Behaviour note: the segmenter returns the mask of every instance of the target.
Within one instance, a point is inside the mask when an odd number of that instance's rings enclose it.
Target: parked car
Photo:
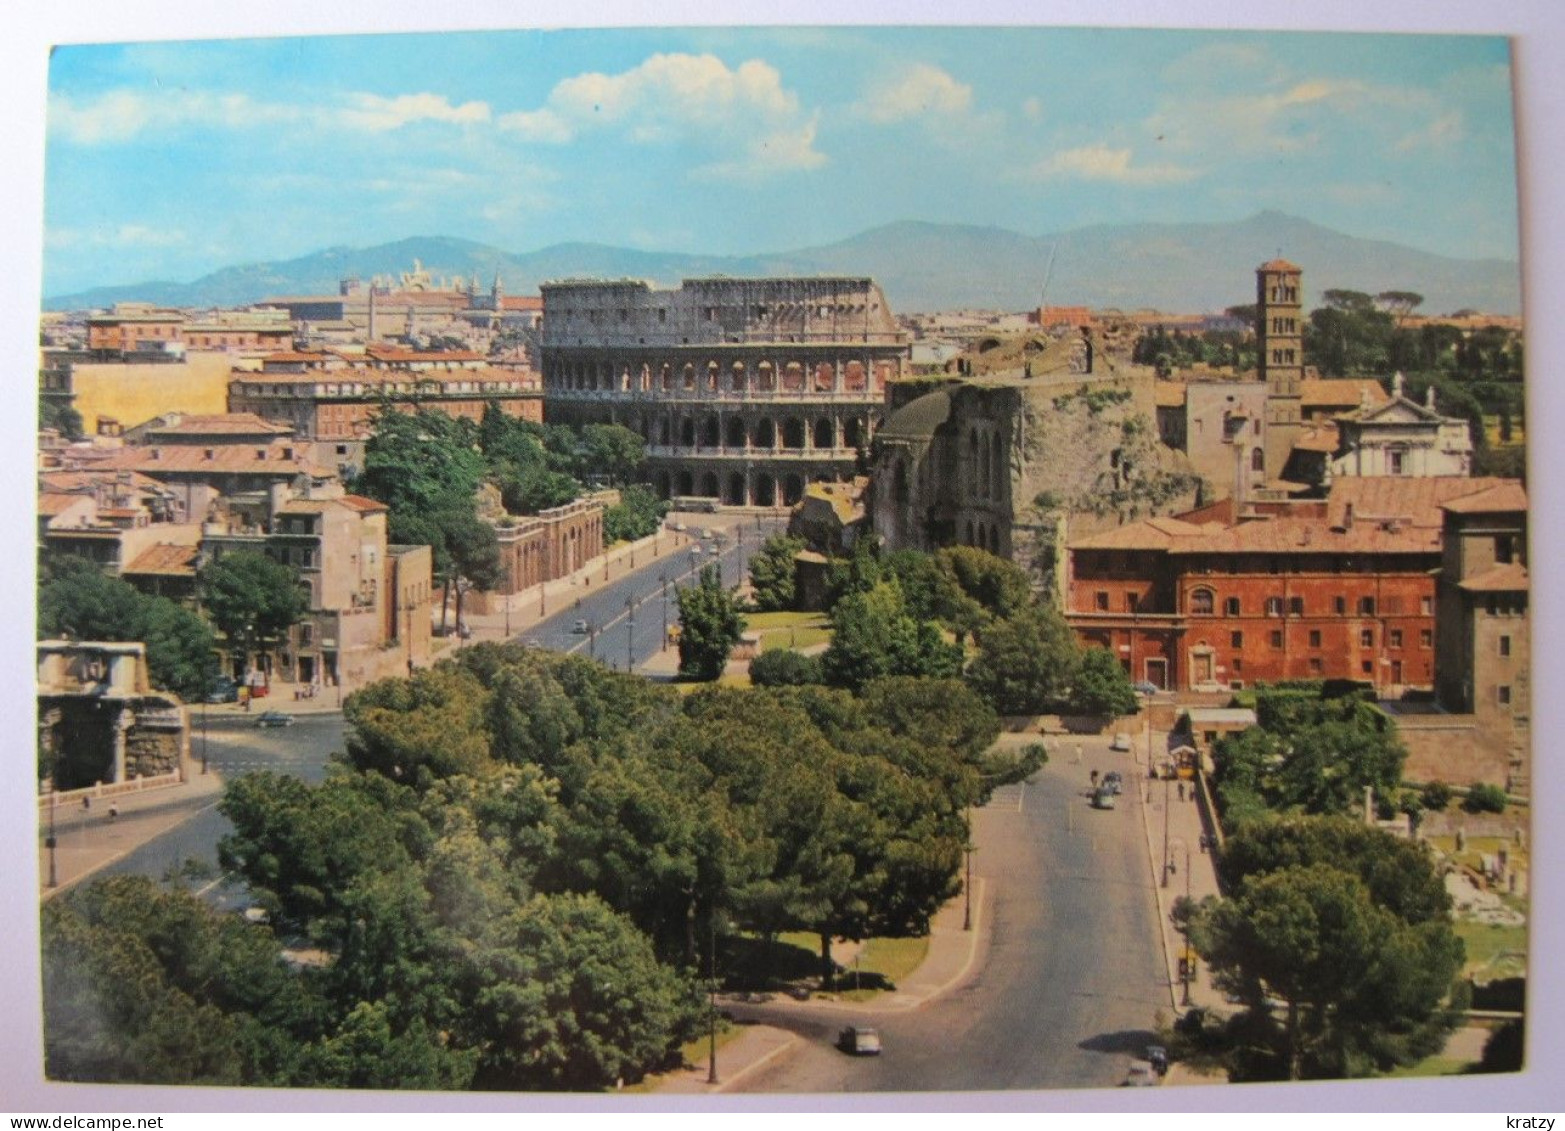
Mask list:
[[[837,1044],[841,1050],[855,1056],[878,1055],[882,1052],[882,1043],[877,1029],[859,1026],[847,1026],[839,1034]]]
[[[585,635],[589,633],[589,623],[584,619],[578,619],[572,624],[571,633],[575,635]]]
[[[234,702],[238,701],[238,685],[234,681],[225,678],[214,681],[205,701],[210,704],[217,704]]]
[[[1116,807],[1115,792],[1105,785],[1101,785],[1093,792],[1091,804],[1095,809],[1111,810]]]
[[[293,716],[280,711],[270,710],[261,713],[256,720],[256,725],[263,728],[276,727],[284,727],[293,725],[295,721]]]
[[[1127,752],[1131,750],[1131,741],[1129,733],[1121,732],[1114,735],[1110,745],[1110,749],[1116,751]]]
[[[1121,1086],[1130,1087],[1149,1087],[1158,1085],[1159,1079],[1152,1064],[1144,1060],[1133,1060],[1128,1067],[1126,1076]]]
[[[1111,771],[1104,775],[1101,784],[1101,788],[1105,789],[1117,796],[1122,793],[1122,779],[1121,774],[1117,771]]]
[[[1156,695],[1161,689],[1149,681],[1140,681],[1133,684],[1133,689],[1136,693],[1150,697]]]

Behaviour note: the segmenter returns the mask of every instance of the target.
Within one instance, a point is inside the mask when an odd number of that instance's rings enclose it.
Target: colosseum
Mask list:
[[[663,497],[702,497],[735,506],[793,505],[810,482],[849,479],[883,417],[885,386],[908,371],[910,349],[878,285],[868,278],[811,277],[763,279],[705,278],[684,280],[678,289],[660,290],[643,281],[570,280],[543,284],[542,357],[545,419],[552,424],[618,423],[636,431],[647,441],[647,478]]]

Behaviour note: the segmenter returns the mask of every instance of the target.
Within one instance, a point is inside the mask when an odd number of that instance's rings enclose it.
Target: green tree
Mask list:
[[[763,653],[750,662],[749,673],[752,684],[761,687],[817,684],[823,682],[824,677],[820,661],[817,657],[787,649],[775,649]]]
[[[253,651],[275,647],[286,638],[287,631],[308,612],[308,597],[296,570],[256,551],[238,550],[209,559],[198,569],[197,582],[203,609],[224,638],[231,653],[242,658]]]
[[[1089,648],[1082,653],[1071,694],[1072,709],[1082,714],[1116,717],[1135,713],[1139,707],[1139,700],[1127,674],[1116,658],[1104,648]]]
[[[1062,616],[1050,607],[1035,605],[993,623],[980,635],[978,655],[969,666],[966,679],[1002,715],[1038,714],[1063,701],[1075,680],[1079,662],[1077,646]]]
[[[627,485],[634,479],[645,460],[645,441],[637,432],[618,424],[588,424],[582,430],[580,443],[581,467],[576,473],[578,478],[599,475],[606,477],[611,485]]]
[[[634,483],[621,489],[619,503],[606,509],[604,517],[604,535],[608,543],[633,541],[653,535],[659,528],[670,507],[669,501],[659,499],[650,488]]]
[[[793,609],[796,605],[796,555],[805,549],[805,540],[783,533],[777,533],[768,538],[750,559],[749,570],[755,607],[761,611],[780,611]]]
[[[896,581],[882,581],[866,591],[851,591],[839,600],[831,610],[832,640],[822,659],[822,670],[827,684],[855,690],[871,679],[891,675],[954,676],[960,672],[961,648],[947,641],[933,622],[917,622],[906,613]]]
[[[442,511],[436,518],[444,543],[448,568],[441,579],[444,587],[442,611],[443,621],[451,591],[455,591],[457,623],[462,624],[462,606],[465,593],[470,589],[491,590],[504,578],[497,536],[492,526],[478,517],[469,506]]]
[[[97,565],[80,558],[64,558],[48,566],[39,592],[37,626],[41,637],[105,641],[139,641],[146,644],[150,684],[192,701],[203,697],[216,671],[214,636],[200,616],[166,598],[146,596],[124,581],[105,575]]]
[[[715,680],[722,674],[729,656],[744,630],[745,623],[734,596],[722,587],[715,566],[702,568],[699,583],[678,591],[680,626],[679,650],[681,675],[698,680]]]

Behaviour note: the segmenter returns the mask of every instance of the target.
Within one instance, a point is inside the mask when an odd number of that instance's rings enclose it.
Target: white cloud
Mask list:
[[[388,131],[418,122],[428,121],[462,125],[480,124],[490,121],[490,109],[487,103],[476,101],[455,105],[443,96],[425,92],[388,98],[366,93],[355,93],[348,96],[348,107],[337,112],[339,119],[344,126],[378,132]]]
[[[86,229],[49,226],[45,233],[45,245],[55,249],[80,248],[150,248],[178,246],[188,243],[188,236],[182,231],[171,229],[160,229],[138,224],[125,224],[114,226],[105,226]]]
[[[972,108],[972,89],[938,67],[923,63],[912,66],[892,80],[880,84],[869,91],[859,107],[859,112],[871,121],[884,124],[931,116],[950,116],[964,114]]]
[[[348,94],[343,106],[308,107],[277,102],[261,102],[245,94],[169,89],[146,91],[117,89],[80,102],[62,94],[50,98],[48,128],[58,136],[84,146],[127,142],[148,131],[180,128],[236,130],[311,122],[320,127],[384,133],[412,123],[426,121],[457,125],[481,124],[491,119],[488,104],[476,101],[455,105],[441,94],[417,93],[387,97],[361,92]]]
[[[1134,185],[1148,185],[1186,182],[1199,176],[1195,170],[1172,165],[1135,165],[1131,148],[1112,148],[1099,142],[1091,145],[1056,152],[1033,167],[1034,174],[1047,179],[1069,179],[1110,182]]]
[[[1407,134],[1394,147],[1400,152],[1429,148],[1446,148],[1462,140],[1466,135],[1462,113],[1453,111],[1439,116],[1422,127]]]
[[[818,116],[799,127],[777,131],[756,138],[747,144],[742,158],[711,163],[695,170],[696,176],[708,179],[742,181],[755,180],[777,173],[818,168],[827,163],[827,157],[814,148]]]

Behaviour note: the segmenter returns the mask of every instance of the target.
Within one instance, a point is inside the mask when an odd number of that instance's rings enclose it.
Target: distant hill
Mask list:
[[[405,272],[417,258],[433,276],[477,276],[485,289],[498,270],[507,294],[535,293],[541,281],[570,277],[634,277],[674,286],[684,277],[708,275],[757,276],[844,274],[875,277],[897,313],[971,308],[1019,311],[1047,303],[1197,313],[1254,301],[1254,268],[1279,254],[1303,268],[1308,306],[1326,289],[1411,290],[1426,296],[1420,312],[1434,314],[1469,308],[1500,314],[1520,313],[1520,273],[1514,260],[1456,260],[1388,242],[1361,239],[1278,212],[1265,212],[1231,223],[1099,225],[1034,237],[998,228],[905,221],[878,227],[833,244],[774,254],[732,257],[642,251],[588,243],[560,244],[521,254],[450,237],[414,237],[371,248],[332,247],[298,259],[225,268],[189,283],[148,282],[48,297],[46,310],[98,308],[135,300],[182,307],[236,306],[282,295],[336,294],[340,278]]]

